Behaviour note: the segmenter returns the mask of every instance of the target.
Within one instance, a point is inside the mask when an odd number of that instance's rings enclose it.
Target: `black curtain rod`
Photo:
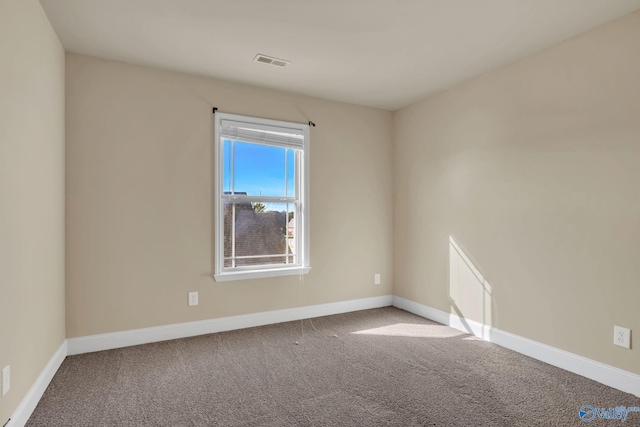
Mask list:
[[[316,127],[316,124],[314,122],[310,121],[308,121],[308,125],[314,127]],[[215,114],[218,109],[217,107],[212,107],[212,113]]]

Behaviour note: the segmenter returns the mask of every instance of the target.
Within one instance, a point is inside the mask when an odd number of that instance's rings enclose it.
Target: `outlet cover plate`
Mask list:
[[[627,328],[616,326],[614,326],[614,344],[625,348],[630,349],[631,330]]]
[[[2,369],[2,396],[6,395],[10,388],[10,366],[8,365]]]
[[[381,284],[381,275],[379,273],[374,275],[374,284],[379,285]]]
[[[196,292],[189,292],[189,305],[198,305],[198,293]]]

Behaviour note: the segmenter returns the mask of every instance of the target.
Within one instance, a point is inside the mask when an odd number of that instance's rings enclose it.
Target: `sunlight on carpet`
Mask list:
[[[453,329],[443,325],[431,325],[419,324],[397,323],[396,324],[375,328],[354,332],[352,334],[406,337],[427,338],[449,338],[464,335],[464,333]]]

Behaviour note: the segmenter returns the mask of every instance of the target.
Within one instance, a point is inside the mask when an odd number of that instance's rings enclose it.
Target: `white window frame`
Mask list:
[[[214,280],[219,281],[239,280],[272,277],[306,274],[310,271],[309,254],[310,250],[309,237],[310,233],[309,226],[309,125],[215,112],[215,163],[216,167],[214,184],[215,252],[215,265]],[[224,267],[224,200],[234,199],[234,195],[224,195],[224,170],[222,120],[227,121],[241,122],[250,127],[254,126],[259,129],[274,127],[284,130],[291,129],[302,133],[304,141],[303,148],[296,148],[297,163],[298,167],[295,176],[296,199],[300,206],[295,217],[296,249],[298,262],[293,266],[279,264],[272,266],[260,266]],[[251,199],[259,199],[264,202],[286,203],[289,198],[273,197],[251,197]],[[270,144],[264,143],[269,146],[280,146]]]

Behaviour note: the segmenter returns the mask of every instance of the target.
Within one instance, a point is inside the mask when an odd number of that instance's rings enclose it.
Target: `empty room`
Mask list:
[[[640,355],[633,335],[640,332],[640,57],[640,0],[271,0],[0,0],[0,426],[519,426],[640,425]]]

